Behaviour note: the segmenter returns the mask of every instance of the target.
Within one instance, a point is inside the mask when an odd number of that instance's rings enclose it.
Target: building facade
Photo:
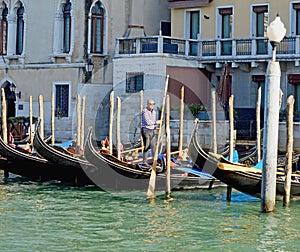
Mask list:
[[[261,87],[262,93],[261,111],[263,116],[265,81],[265,75],[268,63],[272,55],[272,49],[267,37],[266,30],[269,24],[279,15],[287,30],[286,36],[277,48],[277,59],[280,63],[281,69],[281,89],[283,93],[281,109],[281,114],[285,113],[287,96],[294,95],[295,99],[295,122],[299,120],[297,116],[300,110],[300,73],[299,69],[300,49],[300,1],[296,0],[284,1],[269,1],[257,0],[253,1],[225,0],[168,0],[168,7],[171,11],[171,36],[166,36],[162,32],[156,36],[149,37],[121,38],[117,39],[116,52],[114,60],[114,88],[124,74],[137,73],[145,77],[143,84],[146,91],[150,89],[153,81],[149,76],[170,76],[169,89],[170,93],[179,96],[178,86],[185,85],[190,92],[187,98],[187,102],[198,102],[204,105],[209,109],[211,105],[210,95],[212,87],[218,88],[220,80],[223,74],[225,64],[229,69],[229,94],[234,94],[234,108],[237,113],[236,121],[237,137],[243,139],[256,139],[256,109],[258,93],[258,88]],[[164,86],[164,77],[159,80],[155,81],[156,85]],[[129,94],[124,83],[122,92]]]
[[[195,0],[64,0],[43,1],[39,0],[2,0],[0,6],[1,20],[0,39],[0,82],[5,91],[8,107],[8,117],[29,117],[30,96],[33,102],[33,117],[39,117],[39,107],[38,96],[43,95],[45,127],[46,134],[50,132],[52,94],[54,94],[55,122],[55,138],[61,141],[72,138],[77,129],[77,120],[76,107],[78,95],[86,97],[85,114],[85,127],[94,126],[98,138],[107,136],[109,120],[109,95],[112,90],[122,100],[121,127],[123,141],[131,141],[136,137],[139,126],[139,113],[147,98],[155,98],[158,111],[165,91],[166,76],[169,76],[168,89],[174,114],[178,107],[181,87],[185,86],[185,100],[187,104],[200,104],[210,111],[211,103],[211,90],[218,87],[226,64],[229,68],[229,94],[234,94],[234,107],[237,112],[237,129],[247,139],[255,137],[255,112],[258,87],[264,92],[266,66],[271,57],[271,47],[266,36],[266,28],[278,13],[287,30],[286,36],[280,44],[277,51],[277,58],[280,62],[282,72],[281,85],[283,96],[281,110],[285,110],[287,97],[293,93],[296,99],[295,111],[300,111],[300,75],[299,71],[300,47],[300,0],[281,1]],[[226,119],[226,115],[219,106],[218,120]],[[88,62],[94,63],[92,73],[87,72],[85,68]],[[144,91],[142,105],[140,91]],[[11,86],[16,86],[16,91],[11,91]],[[262,112],[264,104],[262,100]]]
[[[7,117],[29,117],[30,97],[32,97],[32,109],[34,117],[40,117],[38,97],[42,94],[43,100],[45,127],[45,134],[50,132],[52,105],[55,110],[55,136],[58,141],[62,141],[72,138],[76,131],[77,123],[76,107],[78,95],[86,97],[85,112],[85,126],[97,127],[100,133],[108,124],[108,118],[101,113],[101,103],[113,88],[113,66],[112,62],[115,51],[115,38],[125,36],[141,36],[158,34],[162,20],[170,20],[170,12],[167,7],[167,1],[157,0],[150,1],[138,0],[54,0],[48,1],[42,0],[3,0],[0,4],[1,23],[0,28],[0,50],[1,54],[0,65],[0,80],[1,86],[5,91],[8,106]],[[87,62],[94,66],[91,73],[86,70]],[[16,87],[15,91],[11,91],[11,87]],[[52,100],[52,94],[54,94],[54,106]]]

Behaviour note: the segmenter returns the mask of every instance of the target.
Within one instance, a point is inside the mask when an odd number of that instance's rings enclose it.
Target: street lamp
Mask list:
[[[276,48],[284,37],[286,33],[286,30],[283,23],[281,21],[279,15],[277,15],[274,21],[273,20],[267,28],[267,35],[270,41],[270,43],[272,47],[273,54],[272,56],[272,60],[275,61],[276,59]]]
[[[89,58],[85,66],[85,81],[87,82],[91,76],[92,74],[92,72],[94,68],[94,64],[91,60],[90,58]]]
[[[15,92],[16,88],[16,85],[13,83],[11,83],[9,87],[11,92]]]
[[[9,85],[9,89],[11,93],[15,93],[18,97],[20,100],[21,96],[21,91],[17,92],[16,94],[15,90],[16,92],[16,86],[13,82]]]
[[[276,181],[277,163],[278,141],[278,130],[280,99],[280,82],[281,72],[279,62],[276,62],[276,48],[279,44],[285,35],[286,30],[278,15],[277,16],[267,29],[267,35],[270,41],[272,48],[272,60],[269,61],[266,76],[265,105],[264,131],[263,148],[263,167],[262,176],[261,199],[261,208],[262,212],[270,212],[275,210],[276,194]]]

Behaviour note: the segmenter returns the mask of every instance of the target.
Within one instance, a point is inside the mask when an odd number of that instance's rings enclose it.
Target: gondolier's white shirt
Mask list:
[[[156,126],[156,111],[153,109],[151,112],[148,108],[144,108],[142,111],[142,125],[141,127],[146,129],[153,130]]]

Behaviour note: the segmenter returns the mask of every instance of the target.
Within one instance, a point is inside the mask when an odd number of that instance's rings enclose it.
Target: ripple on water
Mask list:
[[[264,214],[260,213],[260,201],[255,198],[234,191],[231,203],[225,200],[226,189],[177,191],[172,193],[173,200],[167,200],[162,192],[154,201],[145,197],[146,192],[140,191],[109,193],[93,188],[80,188],[63,186],[49,183],[44,184],[28,182],[0,183],[0,212],[1,216],[0,229],[1,251],[129,251],[273,251],[296,251],[300,249],[299,224],[298,217],[300,213],[299,202],[294,201],[289,209],[283,208],[279,202],[274,213]]]

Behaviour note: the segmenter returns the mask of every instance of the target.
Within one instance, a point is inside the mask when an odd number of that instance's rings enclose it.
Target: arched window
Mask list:
[[[91,16],[91,44],[90,49],[91,53],[103,53],[104,30],[104,21],[105,23],[104,17],[105,11],[100,1],[98,1],[92,9]]]
[[[16,44],[16,53],[17,55],[21,55],[23,51],[23,47],[24,31],[24,8],[21,2],[20,5],[18,9],[17,10],[17,21]]]
[[[6,55],[7,53],[7,35],[8,29],[7,31],[8,25],[7,27],[8,22],[7,21],[8,9],[4,3],[4,8],[2,10],[1,20],[0,27],[0,54],[2,55]]]
[[[67,0],[67,1],[64,6],[63,11],[63,52],[65,53],[69,53],[70,51],[71,32],[71,13],[72,5],[69,0]]]

